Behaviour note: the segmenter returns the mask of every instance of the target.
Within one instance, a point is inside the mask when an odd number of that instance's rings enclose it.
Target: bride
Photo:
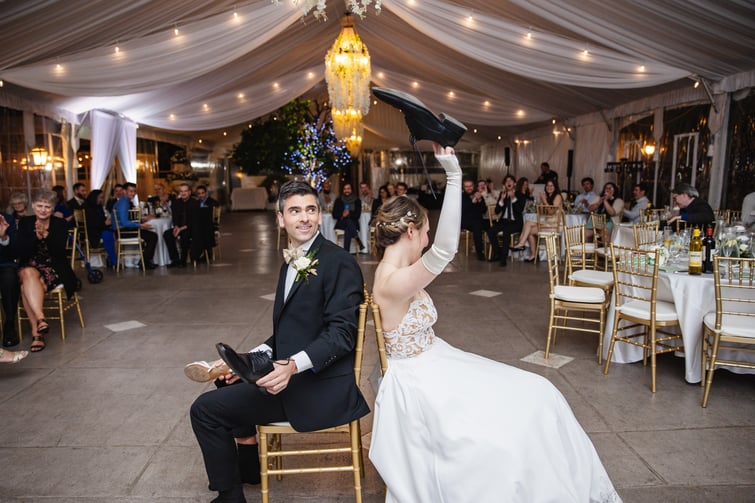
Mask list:
[[[371,446],[369,456],[387,486],[386,502],[621,502],[591,442],[561,394],[546,378],[454,348],[434,334],[433,327],[438,315],[425,287],[445,268],[457,251],[461,212],[461,170],[452,148],[434,144],[434,152],[447,176],[446,192],[435,238],[428,252],[422,253],[429,243],[427,213],[415,200],[402,196],[380,207],[376,227],[376,245],[382,259],[375,272],[373,294],[381,312],[389,364],[376,398]],[[412,97],[389,90],[378,90],[375,94],[391,92],[390,98],[415,101],[402,107],[414,139],[439,139],[447,146],[457,142],[415,131],[408,111],[423,105]]]

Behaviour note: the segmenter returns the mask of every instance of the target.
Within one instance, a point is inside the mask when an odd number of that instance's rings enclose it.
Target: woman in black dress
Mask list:
[[[78,281],[70,266],[66,251],[67,225],[63,219],[53,216],[53,211],[58,197],[54,192],[42,189],[33,197],[32,206],[34,215],[20,218],[17,234],[17,246],[19,265],[19,278],[21,282],[21,296],[24,308],[28,314],[32,335],[31,352],[42,351],[46,346],[44,336],[49,330],[49,323],[44,319],[43,306],[45,293],[62,283],[69,298],[76,290]]]

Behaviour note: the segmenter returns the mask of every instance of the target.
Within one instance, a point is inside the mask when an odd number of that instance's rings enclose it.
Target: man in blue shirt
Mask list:
[[[117,220],[118,226],[122,229],[132,229],[141,228],[141,237],[144,242],[143,255],[144,253],[144,264],[146,269],[155,269],[156,265],[153,262],[156,246],[158,238],[156,233],[152,231],[152,226],[146,220],[143,222],[134,222],[129,219],[129,211],[132,205],[132,201],[136,194],[136,184],[128,182],[124,186],[123,196],[115,203],[113,210],[114,216]],[[114,231],[115,229],[115,220],[114,222]]]

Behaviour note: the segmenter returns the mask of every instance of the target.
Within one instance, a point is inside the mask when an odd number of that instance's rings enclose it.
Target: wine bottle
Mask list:
[[[716,246],[716,241],[713,235],[714,228],[711,226],[706,227],[706,237],[702,240],[703,248],[703,259],[702,272],[708,274],[713,273],[713,257]]]
[[[703,255],[702,250],[702,241],[700,237],[700,228],[695,227],[693,231],[693,235],[690,241],[689,252],[688,273],[691,275],[698,275],[702,273],[702,259]]]

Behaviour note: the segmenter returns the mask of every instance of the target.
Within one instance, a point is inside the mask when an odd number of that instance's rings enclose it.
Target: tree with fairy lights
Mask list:
[[[319,118],[314,121],[303,124],[293,149],[286,156],[282,169],[292,175],[300,176],[318,190],[325,179],[331,175],[342,171],[351,166],[354,162],[344,142],[337,139],[334,133],[331,121]]]

